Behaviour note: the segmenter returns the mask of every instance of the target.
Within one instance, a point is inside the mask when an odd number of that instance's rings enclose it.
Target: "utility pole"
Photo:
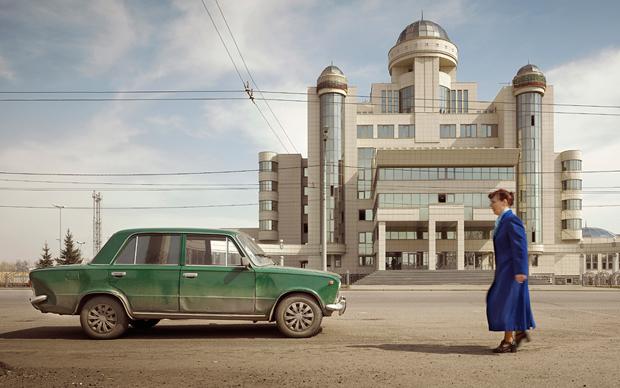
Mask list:
[[[93,199],[93,258],[99,251],[101,247],[101,223],[100,204],[102,197],[100,193],[93,191],[92,197]]]
[[[52,206],[59,209],[59,239],[58,237],[59,245],[59,253],[58,257],[59,259],[61,255],[62,237],[62,209],[66,206],[52,204]]]

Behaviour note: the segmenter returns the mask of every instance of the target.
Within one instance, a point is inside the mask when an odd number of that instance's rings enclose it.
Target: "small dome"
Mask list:
[[[517,73],[517,76],[529,73],[536,73],[543,74],[541,70],[535,65],[531,64],[527,64],[519,69]]]
[[[582,238],[616,238],[616,235],[606,230],[601,228],[589,227],[586,227],[582,228]]]
[[[337,66],[331,65],[325,68],[319,76],[332,75],[330,74],[344,76],[344,74]]]
[[[407,26],[401,33],[396,43],[397,45],[405,41],[411,40],[419,38],[436,38],[443,39],[449,41],[450,40],[446,32],[441,26],[436,23],[429,20],[421,20],[413,23]]]

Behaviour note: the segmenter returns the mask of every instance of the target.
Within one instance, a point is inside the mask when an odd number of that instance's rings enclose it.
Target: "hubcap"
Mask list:
[[[314,314],[311,307],[307,304],[303,302],[294,302],[286,309],[284,318],[286,326],[293,331],[299,332],[307,330],[312,324],[314,320]]]
[[[114,310],[110,305],[104,304],[99,304],[92,307],[88,312],[88,326],[94,331],[100,334],[106,334],[111,332],[115,327],[117,323],[117,318],[116,314]]]

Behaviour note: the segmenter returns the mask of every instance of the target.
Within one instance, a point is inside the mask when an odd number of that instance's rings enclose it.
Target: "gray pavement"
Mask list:
[[[532,334],[533,341],[524,345],[517,354],[495,355],[489,351],[499,342],[501,334],[487,331],[484,300],[487,290],[448,291],[436,289],[416,292],[393,290],[389,292],[363,291],[359,289],[343,291],[349,302],[347,314],[323,319],[323,332],[313,338],[300,340],[282,338],[272,324],[261,323],[198,321],[164,321],[149,332],[130,331],[123,339],[112,341],[87,340],[82,334],[77,317],[42,314],[29,307],[30,290],[0,290],[0,386],[143,386],[147,381],[149,385],[196,386],[329,386],[334,385],[364,387],[389,386],[509,386],[524,385],[538,387],[616,387],[620,378],[620,291],[605,289],[569,290],[554,292],[532,289],[533,310],[538,327]]]

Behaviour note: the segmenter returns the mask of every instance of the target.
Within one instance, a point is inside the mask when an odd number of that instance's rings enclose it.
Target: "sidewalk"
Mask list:
[[[491,285],[470,285],[454,284],[432,285],[356,285],[354,284],[348,287],[344,286],[342,288],[343,291],[487,291]],[[578,285],[529,285],[530,291],[573,291],[596,292],[620,292],[620,288],[598,287],[585,287]]]

